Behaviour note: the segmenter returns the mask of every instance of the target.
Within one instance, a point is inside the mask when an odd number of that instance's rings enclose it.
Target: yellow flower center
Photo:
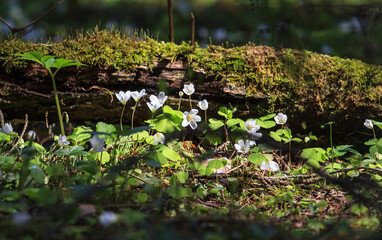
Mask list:
[[[186,118],[188,122],[191,122],[194,118],[194,116],[190,114],[186,117]]]

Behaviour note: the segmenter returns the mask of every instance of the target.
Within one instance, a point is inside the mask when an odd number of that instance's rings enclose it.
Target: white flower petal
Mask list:
[[[190,114],[194,115],[198,114],[198,110],[196,109],[191,109],[190,112]]]
[[[268,164],[271,171],[274,172],[279,170],[279,165],[274,161],[270,161],[269,164]]]
[[[366,119],[364,123],[365,126],[370,129],[373,129],[373,124],[371,120],[367,119]]]
[[[269,168],[269,163],[266,163],[266,161],[263,161],[261,164],[260,168],[261,170],[265,170]]]
[[[185,127],[186,127],[190,124],[189,123],[185,118],[182,122],[182,126]]]
[[[104,211],[100,216],[100,218],[99,220],[101,225],[105,227],[107,227],[111,225],[116,222],[117,222],[118,219],[116,214],[112,212],[108,211]]]
[[[193,120],[194,121],[190,121],[190,126],[194,131],[197,127],[197,123]]]
[[[201,117],[198,115],[194,115],[194,121],[199,122],[201,121]]]

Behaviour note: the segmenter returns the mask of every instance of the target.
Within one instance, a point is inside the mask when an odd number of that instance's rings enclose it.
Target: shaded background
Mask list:
[[[173,0],[175,42],[190,41],[190,13],[193,12],[196,18],[196,41],[202,46],[209,44],[223,44],[229,46],[237,46],[251,42],[276,47],[283,47],[299,49],[305,49],[335,56],[360,59],[368,63],[382,64],[382,31],[381,16],[382,2],[367,0],[195,0]],[[54,41],[60,41],[63,36],[74,36],[77,31],[84,32],[93,29],[98,25],[100,29],[117,29],[129,34],[136,30],[150,31],[151,36],[168,42],[168,27],[167,0],[67,0],[37,24],[23,32],[11,36],[39,42]],[[0,0],[0,16],[15,27],[21,27],[44,13],[58,1],[46,0]],[[11,31],[0,21],[0,40],[8,39]]]

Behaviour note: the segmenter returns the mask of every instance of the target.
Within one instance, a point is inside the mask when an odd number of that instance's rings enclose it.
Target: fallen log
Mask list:
[[[176,106],[178,102],[178,93],[185,83],[194,83],[197,92],[192,96],[195,108],[197,100],[206,99],[212,104],[209,112],[214,113],[222,105],[231,105],[240,109],[236,115],[245,119],[258,117],[267,113],[280,111],[288,114],[291,119],[299,119],[295,123],[290,120],[288,124],[300,125],[304,120],[310,127],[319,126],[328,121],[334,121],[343,127],[342,131],[354,130],[354,124],[361,125],[365,118],[377,118],[381,116],[381,93],[382,66],[370,65],[357,60],[322,55],[304,50],[278,49],[250,44],[245,46],[228,48],[213,45],[203,48],[186,43],[179,44],[159,42],[146,36],[126,36],[118,32],[96,31],[57,43],[39,44],[17,40],[4,41],[0,43],[0,103],[6,119],[22,119],[24,114],[28,114],[31,121],[44,121],[46,111],[53,122],[57,121],[51,83],[48,73],[36,63],[17,60],[15,54],[36,51],[68,59],[75,59],[88,66],[78,68],[74,67],[60,70],[56,77],[57,84],[63,110],[69,113],[71,120],[80,122],[88,120],[118,123],[122,105],[113,97],[113,93],[123,90],[138,90],[145,88],[150,95],[164,90],[172,99],[172,105]],[[142,100],[136,118],[137,123],[149,118],[151,114]]]

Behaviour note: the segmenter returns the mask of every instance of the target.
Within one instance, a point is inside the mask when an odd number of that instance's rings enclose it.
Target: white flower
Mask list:
[[[12,216],[12,222],[17,225],[23,225],[29,222],[29,221],[31,217],[29,214],[29,213],[23,211],[21,212],[13,213]]]
[[[203,100],[198,102],[198,107],[202,110],[207,110],[208,108],[208,103],[206,99]]]
[[[38,165],[31,165],[33,166],[29,167],[30,171],[32,169],[39,169]]]
[[[179,97],[183,97],[184,94],[181,90],[179,93]]]
[[[90,140],[90,142],[94,151],[97,152],[102,152],[104,151],[103,147],[104,143],[104,139],[101,139],[97,136],[99,135],[93,135],[93,136]]]
[[[278,124],[285,124],[287,121],[287,115],[286,115],[282,113],[278,113],[274,118],[275,122]]]
[[[194,85],[192,83],[190,84],[185,84],[183,90],[183,92],[187,95],[192,95],[195,91]]]
[[[162,104],[150,102],[147,102],[147,105],[152,112],[154,112],[161,107],[162,107]]]
[[[8,134],[12,133],[13,132],[13,128],[11,124],[10,123],[6,123],[5,122],[4,127],[3,129],[0,129],[0,133],[1,132]]]
[[[195,122],[200,122],[201,120],[201,118],[198,114],[197,116],[198,111],[197,109],[193,109],[189,112],[185,111],[183,114],[184,121],[183,119],[182,124],[183,127],[187,127],[189,125],[194,131],[197,127],[197,123]]]
[[[267,161],[263,161],[260,167],[262,169],[260,170],[265,170],[269,168],[270,170],[270,171],[274,172],[279,170],[279,166],[276,162],[269,160],[271,161],[265,162]]]
[[[251,146],[257,144],[253,141],[246,140],[244,143],[244,140],[240,139],[236,145],[235,143],[235,146],[236,150],[240,153],[244,153],[248,152]]]
[[[124,105],[125,105],[130,98],[131,97],[131,93],[130,91],[126,91],[126,92],[121,91],[118,93],[116,93],[116,96],[119,101]]]
[[[158,95],[158,97],[154,95],[151,95],[150,98],[150,102],[148,103],[147,104],[149,108],[152,112],[154,112],[158,109],[163,106],[168,97],[166,96],[164,92],[160,92]]]
[[[164,144],[165,140],[165,137],[162,133],[158,132],[155,134],[154,135],[154,140],[155,144],[162,143],[160,144]]]
[[[27,138],[28,140],[32,139],[32,140],[36,139],[37,134],[36,133],[34,130],[29,130],[27,134]]]
[[[260,128],[260,126],[256,124],[256,120],[248,120],[245,124],[245,128],[250,135],[256,138],[260,138],[262,135],[261,133],[257,133],[257,132]]]
[[[370,129],[373,129],[373,124],[371,120],[367,119],[366,119],[364,123],[365,126]]]
[[[116,214],[112,212],[108,211],[106,211],[102,213],[99,218],[100,224],[105,227],[107,227],[111,225],[116,222],[117,222],[118,218]]]
[[[164,104],[168,98],[168,96],[166,96],[164,92],[159,92],[158,97],[155,97],[153,94],[152,96],[156,98],[155,100],[155,102],[157,98],[159,102],[159,103],[163,105],[164,105]],[[150,101],[154,102],[153,101],[150,96]]]
[[[145,95],[146,95],[146,90],[144,89],[143,88],[140,92],[136,91],[131,92],[131,96],[133,97],[136,102],[140,100],[139,99]]]
[[[60,133],[60,135],[58,139],[58,144],[61,146],[65,146],[70,144],[69,140],[68,142],[65,135],[63,137]]]

